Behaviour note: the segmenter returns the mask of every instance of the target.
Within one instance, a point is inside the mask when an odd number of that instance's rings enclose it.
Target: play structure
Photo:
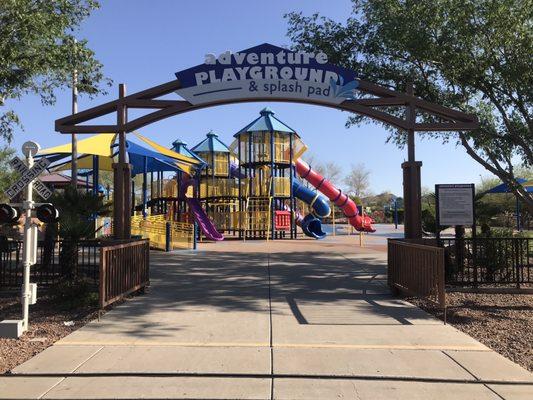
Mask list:
[[[298,238],[298,226],[304,235],[317,239],[323,239],[326,235],[322,228],[321,220],[329,216],[331,211],[330,202],[342,210],[350,224],[359,232],[374,232],[371,218],[360,215],[355,203],[345,194],[311,168],[300,157],[307,149],[299,134],[275,116],[273,111],[265,107],[258,117],[235,134],[233,143],[229,146],[222,142],[214,132],[207,133],[206,138],[189,150],[185,142],[177,140],[173,143],[173,150],[181,154],[198,159],[205,163],[205,168],[200,169],[194,177],[179,171],[173,179],[166,180],[164,192],[160,199],[173,202],[172,219],[187,220],[192,214],[206,240],[222,240],[224,235],[242,239],[269,239]]]
[[[373,232],[372,219],[361,214],[356,205],[349,197],[314,170],[302,159],[307,147],[298,133],[275,116],[272,110],[264,108],[258,117],[237,132],[232,143],[228,146],[212,131],[201,141],[190,149],[185,142],[178,139],[174,141],[170,150],[135,131],[137,142],[127,139],[126,144],[128,162],[131,167],[131,234],[150,238],[153,246],[162,249],[191,248],[196,240],[220,241],[226,238],[275,240],[305,236],[320,240],[326,237],[321,221],[330,216],[331,208],[335,206],[342,210],[348,223],[360,232]],[[113,190],[101,191],[100,175],[105,171],[112,171],[117,153],[114,134],[102,134],[79,141],[77,163],[80,177],[85,179],[86,189],[113,198]],[[71,146],[69,144],[42,150],[39,155],[48,157],[53,163],[49,170],[55,173],[71,169]],[[135,186],[141,176],[141,188]]]

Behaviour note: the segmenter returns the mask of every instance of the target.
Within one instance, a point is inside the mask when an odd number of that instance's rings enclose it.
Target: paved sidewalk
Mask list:
[[[385,285],[385,257],[381,242],[374,243],[369,239],[367,248],[359,249],[354,238],[331,237],[323,241],[300,240],[269,243],[255,241],[202,244],[198,252],[152,253],[152,285],[148,293],[126,302],[104,316],[70,335],[13,371],[17,377],[0,377],[0,398],[102,398],[266,399],[335,399],[342,398],[373,399],[533,399],[533,375],[453,327],[444,325],[418,308],[390,296]]]

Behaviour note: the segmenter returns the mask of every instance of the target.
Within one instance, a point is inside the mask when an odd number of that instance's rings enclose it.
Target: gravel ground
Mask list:
[[[492,294],[447,292],[447,322],[481,342],[492,349],[527,369],[533,372],[533,294]],[[427,302],[419,299],[409,298],[408,300],[441,319],[443,318],[443,311],[437,309]]]
[[[36,304],[30,306],[30,329],[19,339],[8,339],[0,338],[0,373],[5,373],[42,351],[63,337],[78,329],[97,316],[97,309],[90,307],[80,308],[73,310],[61,310],[44,295]],[[7,319],[21,319],[21,305],[18,297],[4,295],[0,297],[0,320]],[[73,321],[68,326],[63,323]]]

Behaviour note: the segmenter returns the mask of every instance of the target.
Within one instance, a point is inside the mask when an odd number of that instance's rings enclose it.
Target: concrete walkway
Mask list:
[[[227,242],[201,245],[199,252],[152,253],[152,286],[147,294],[130,300],[65,338],[13,371],[17,376],[0,378],[0,398],[80,399],[85,398],[274,399],[508,399],[533,399],[533,375],[450,326],[446,326],[412,305],[389,296],[385,281],[385,254],[380,240],[368,239],[366,249],[359,249],[354,238],[332,237],[322,241],[300,240],[296,242]]]

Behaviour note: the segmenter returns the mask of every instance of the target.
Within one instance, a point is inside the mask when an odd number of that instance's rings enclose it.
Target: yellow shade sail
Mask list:
[[[104,133],[102,134],[98,134],[82,140],[78,141],[77,146],[77,152],[80,154],[95,155],[107,157],[111,157],[112,153],[111,146],[114,142],[116,134],[110,133]],[[41,150],[37,153],[41,155],[50,154],[57,154],[55,153],[70,154],[72,151],[72,146],[70,143]]]
[[[194,158],[183,155],[166,148],[147,138],[141,135],[137,132],[133,133],[141,140],[146,143],[158,152],[166,156],[170,157],[187,164],[195,166],[199,166],[203,164],[198,160]]]
[[[77,163],[78,169],[93,169],[93,155],[84,155],[86,156],[79,157]],[[113,163],[113,158],[109,157],[99,156],[98,159],[99,163],[98,167],[100,171],[113,171],[112,165]],[[71,161],[60,165],[52,169],[53,172],[71,170]]]

